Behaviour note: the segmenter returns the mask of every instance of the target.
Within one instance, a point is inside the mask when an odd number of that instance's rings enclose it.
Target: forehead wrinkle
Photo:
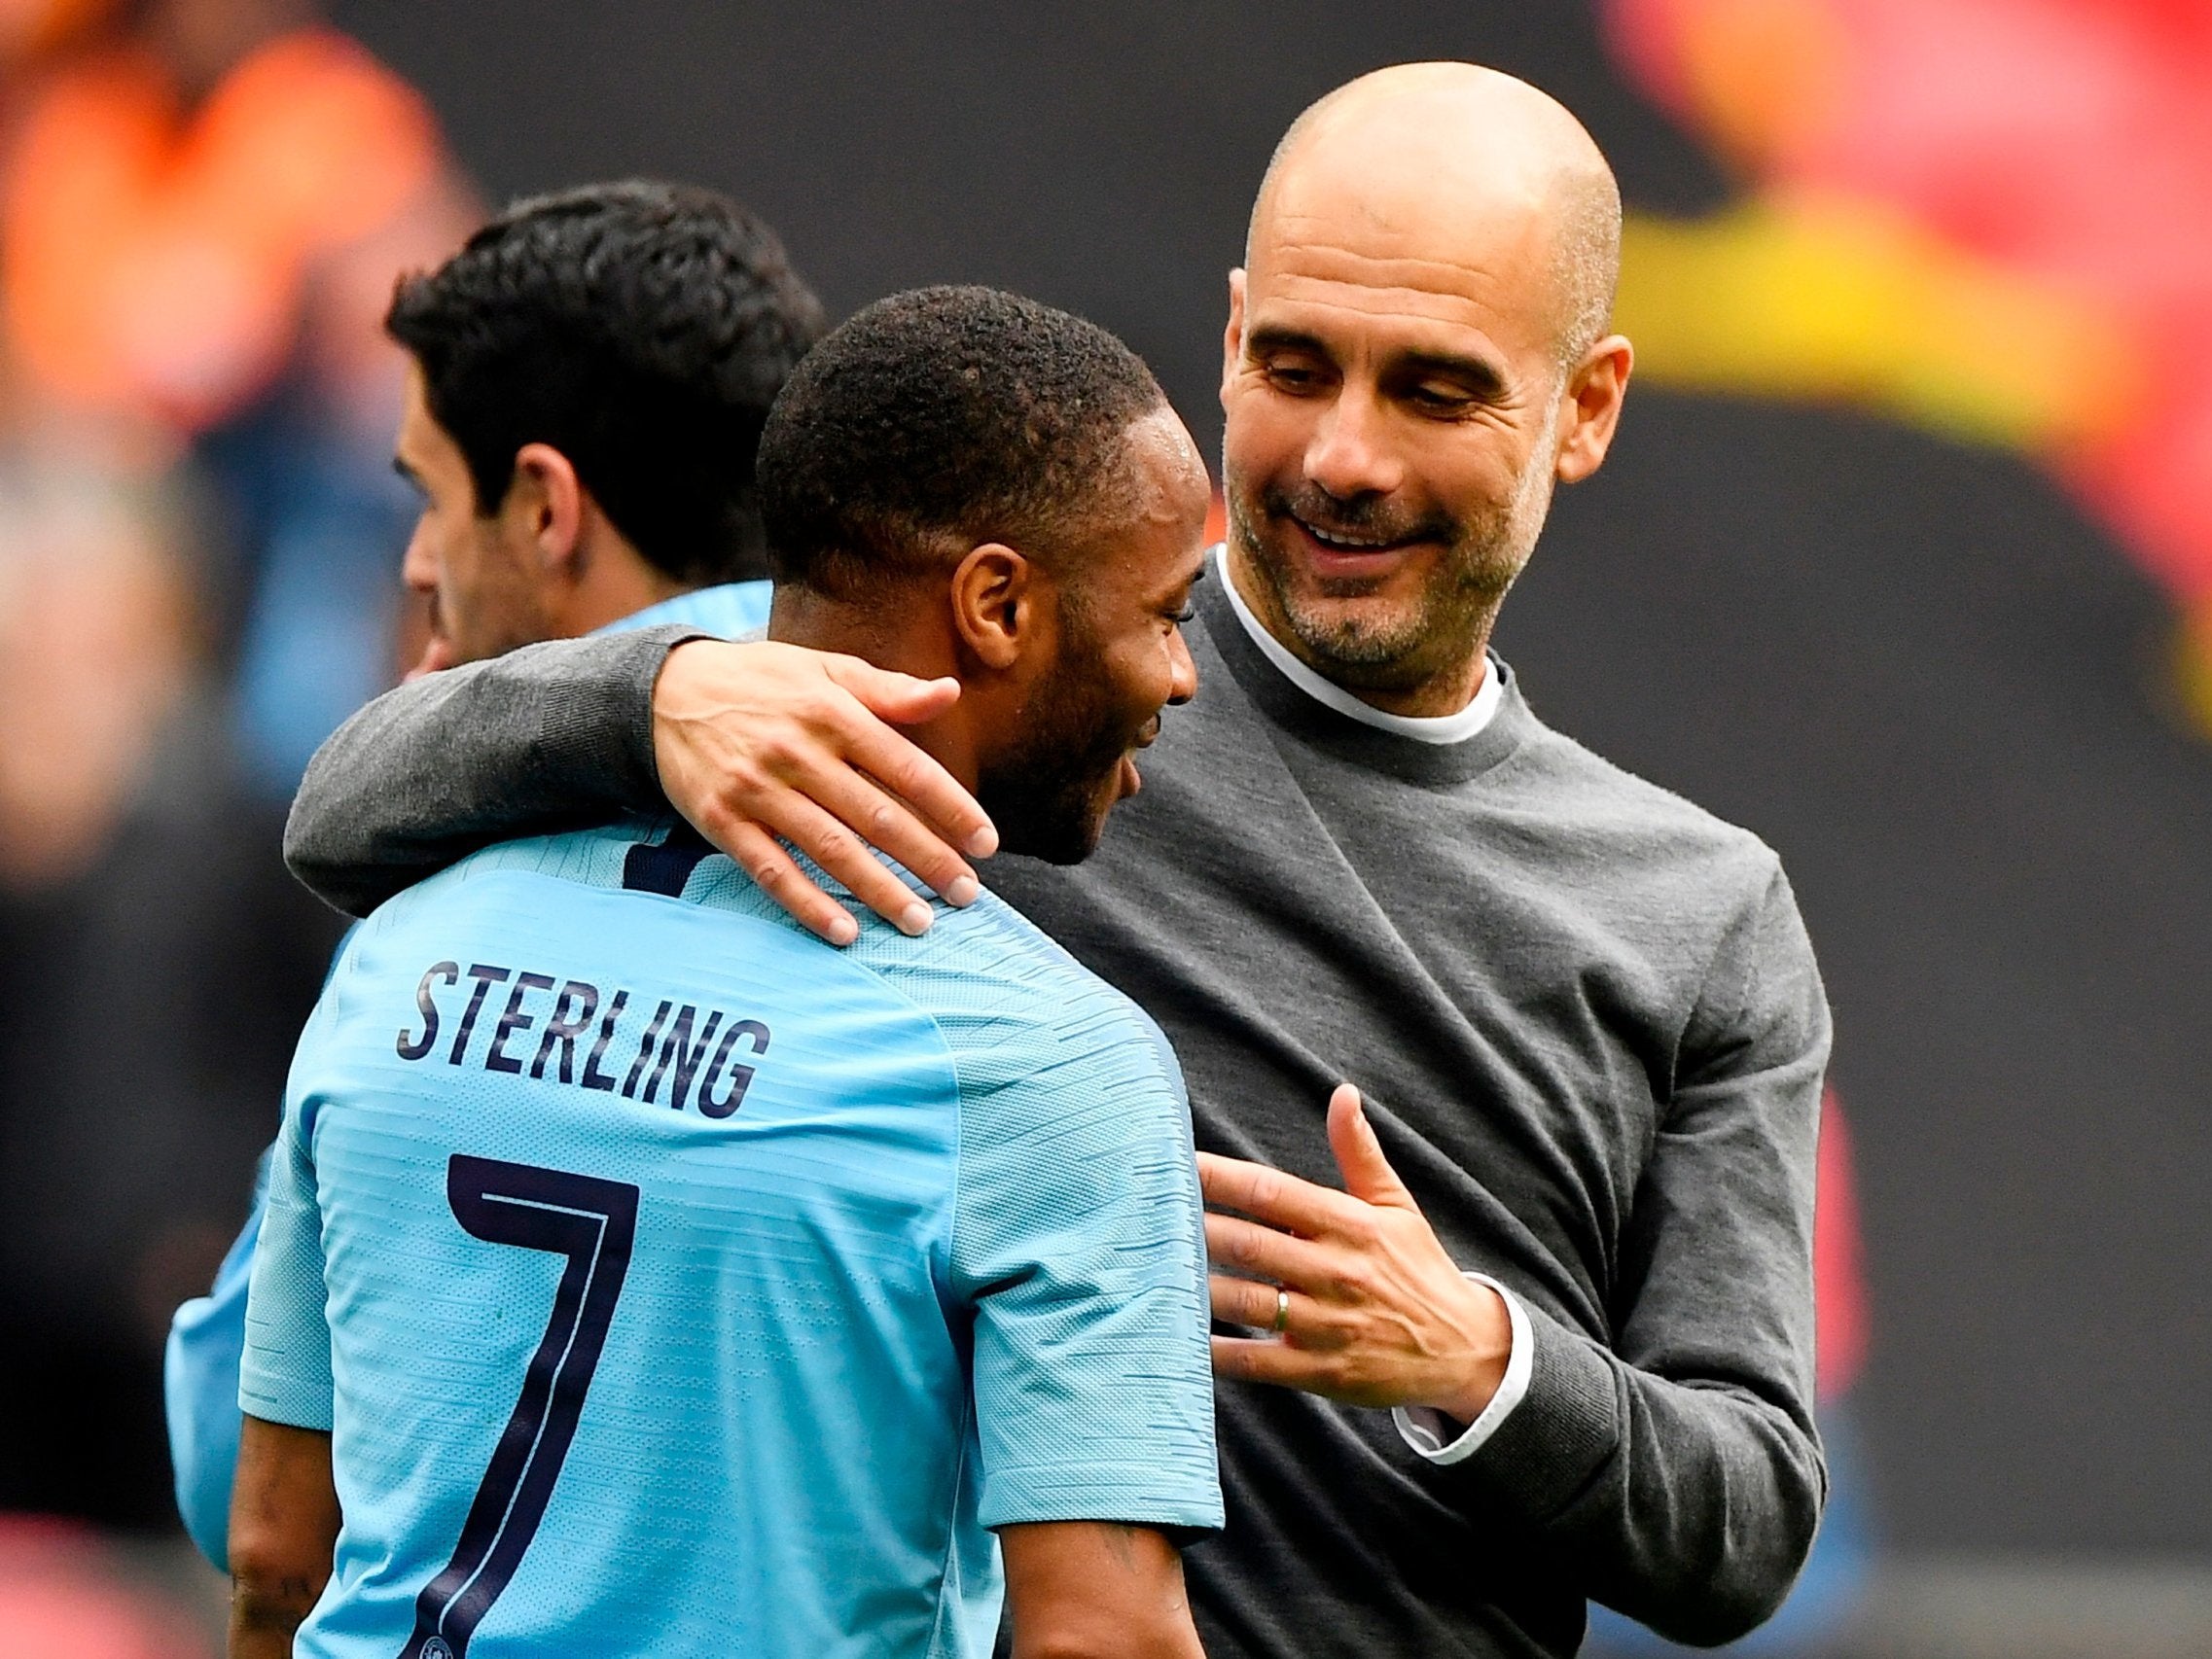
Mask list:
[[[1285,305],[1297,307],[1297,314],[1312,312],[1334,313],[1359,324],[1394,319],[1407,325],[1409,338],[1389,340],[1384,350],[1387,356],[1409,351],[1441,356],[1506,357],[1484,323],[1463,316],[1446,315],[1426,307],[1366,304],[1320,295],[1283,295],[1277,297]],[[1304,332],[1292,322],[1254,320],[1248,330],[1256,337],[1272,334]],[[1469,334],[1481,341],[1481,348],[1472,347],[1451,336]],[[1419,300],[1437,298],[1425,290],[1399,291]],[[1508,371],[1502,361],[1498,365],[1501,375]],[[1379,291],[1362,288],[1361,294],[1374,294]]]
[[[1315,261],[1325,268],[1274,270],[1266,289],[1277,293],[1292,287],[1308,288],[1316,286],[1386,295],[1401,295],[1449,300],[1490,308],[1489,294],[1515,295],[1516,288],[1493,271],[1441,262],[1409,261],[1367,261],[1345,255],[1340,261],[1349,270],[1326,268],[1330,261]]]
[[[1488,246],[1447,251],[1436,247],[1441,236],[1432,229],[1399,229],[1381,247],[1358,245],[1362,238],[1347,235],[1340,217],[1314,215],[1286,216],[1253,251],[1248,282],[1258,291],[1293,281],[1334,281],[1348,286],[1461,298],[1493,311],[1528,310],[1528,282],[1521,265],[1546,264],[1543,246],[1552,239],[1543,221],[1523,216],[1507,234],[1505,221],[1487,220]]]
[[[1481,265],[1458,259],[1415,253],[1367,252],[1326,235],[1281,241],[1259,265],[1265,274],[1290,264],[1338,264],[1358,269],[1374,269],[1375,276],[1360,275],[1344,279],[1374,287],[1421,288],[1434,285],[1421,279],[1425,274],[1445,282],[1470,278],[1494,282],[1496,275]],[[1284,272],[1296,276],[1311,272]]]
[[[1247,327],[1258,333],[1280,324],[1267,319],[1271,306],[1331,313],[1361,323],[1395,317],[1409,327],[1414,350],[1424,335],[1444,353],[1493,358],[1501,374],[1509,374],[1512,355],[1507,343],[1522,321],[1513,286],[1492,273],[1450,267],[1457,280],[1445,284],[1387,282],[1302,272],[1284,272],[1268,285],[1268,291],[1248,300]],[[1472,349],[1463,341],[1440,335],[1437,331],[1462,332],[1478,338],[1481,349]]]

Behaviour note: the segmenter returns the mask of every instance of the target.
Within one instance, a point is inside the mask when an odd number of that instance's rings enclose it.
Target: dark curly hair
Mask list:
[[[879,587],[883,576],[919,574],[984,542],[999,541],[1048,559],[1104,505],[1102,497],[1125,477],[1124,436],[1131,423],[1165,404],[1164,395],[1144,363],[1114,335],[1083,319],[1011,293],[963,285],[894,294],[861,310],[819,341],[778,395],[762,437],[758,477],[775,580],[848,600]]]
[[[385,325],[422,367],[430,410],[467,458],[480,513],[494,513],[506,497],[518,448],[536,441],[561,451],[611,521],[652,565],[692,585],[766,575],[754,463],[763,426],[777,391],[825,325],[820,302],[792,269],[776,234],[740,206],[707,190],[630,180],[521,200],[480,229],[440,268],[400,281]]]

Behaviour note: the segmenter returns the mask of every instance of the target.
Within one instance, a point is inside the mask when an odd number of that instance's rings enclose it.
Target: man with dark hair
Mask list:
[[[478,230],[446,265],[399,283],[386,327],[412,357],[397,464],[427,495],[427,509],[405,566],[409,583],[430,593],[432,640],[421,668],[481,659],[537,640],[576,635],[684,590],[766,576],[763,538],[750,460],[775,392],[824,326],[820,304],[794,272],[773,231],[732,201],[692,187],[631,181],[525,200]]]
[[[838,350],[809,360],[786,389],[761,457],[762,487],[773,533],[769,558],[787,604],[801,612],[818,600],[875,609],[894,602],[902,587],[884,576],[910,564],[935,565],[946,548],[1004,539],[1028,547],[1119,466],[1122,428],[1159,405],[1160,395],[1149,372],[1117,339],[1070,316],[1041,307],[1019,332],[1004,325],[1024,301],[985,292],[956,309],[926,290],[874,305],[837,332]],[[1021,739],[981,771],[981,798],[1005,843],[1059,865],[1079,862],[1092,852],[1103,816],[1100,794],[1134,785],[1124,713],[1095,700],[1113,683],[1110,673],[1063,674],[1052,698],[1026,712]],[[913,349],[920,338],[981,365],[962,401],[947,404],[926,374],[935,365]],[[1097,648],[1095,634],[1079,624],[1064,644],[1078,654]],[[1088,622],[1083,587],[1071,592],[1073,622]]]
[[[1619,253],[1619,195],[1603,156],[1571,113],[1527,84],[1475,65],[1428,62],[1364,75],[1302,117],[1263,179],[1223,333],[1224,490],[1231,529],[1190,634],[1210,689],[1150,759],[1148,788],[1098,858],[1074,870],[1011,861],[993,887],[1161,1022],[1189,1074],[1211,1218],[1227,1532],[1189,1564],[1198,1628],[1217,1656],[1451,1655],[1505,1659],[1572,1654],[1593,1599],[1679,1640],[1714,1645],[1760,1624],[1789,1591],[1818,1526],[1827,1479],[1812,1412],[1811,1229],[1817,1113],[1831,1027],[1818,971],[1780,860],[1754,836],[1608,764],[1539,720],[1489,641],[1512,584],[1534,552],[1555,487],[1594,474],[1615,436],[1634,352],[1605,327]],[[842,909],[745,838],[765,825],[824,845],[797,792],[870,839],[890,804],[827,743],[799,755],[752,649],[662,633],[561,648],[427,699],[401,688],[356,718],[309,767],[287,838],[327,890],[354,904],[544,815],[658,803],[645,772],[707,837],[767,869],[794,909],[831,933]],[[593,766],[549,769],[504,709],[595,725],[608,749]]]
[[[404,563],[406,580],[432,599],[432,637],[421,669],[476,659],[538,641],[661,622],[736,635],[762,626],[767,608],[758,502],[752,460],[775,391],[821,330],[822,312],[768,229],[731,201],[696,189],[625,181],[519,202],[477,231],[444,266],[401,282],[389,325],[413,357],[394,462],[422,493],[422,512]],[[196,1543],[222,1566],[239,1430],[236,1384],[248,1273],[263,1216],[258,1202],[210,1294],[180,1308],[169,1338],[165,1390],[178,1507]],[[784,658],[787,686],[856,719],[865,704],[893,719],[921,719],[941,708],[950,688],[928,688],[851,659],[792,651]],[[910,798],[924,804],[957,787],[929,765],[908,773]],[[917,900],[889,876],[874,895],[913,926]],[[964,895],[941,865],[909,851],[910,864]],[[548,757],[559,754],[567,724],[539,732]]]
[[[980,1654],[999,1620],[998,1531],[1016,1654],[1196,1656],[1174,1540],[1219,1526],[1198,1192],[1179,1073],[1150,1021],[992,897],[912,937],[877,921],[844,951],[809,935],[737,867],[681,826],[631,823],[488,849],[378,909],[346,945],[295,1062],[252,1285],[233,1540],[232,1659],[452,1659],[478,1636],[507,1654]],[[777,569],[771,635],[962,688],[918,740],[1008,824],[1010,847],[1080,859],[1136,779],[1133,758],[1196,683],[1177,623],[1202,564],[1208,483],[1195,444],[1141,364],[1111,335],[1062,313],[988,289],[935,289],[881,301],[822,341],[777,403],[760,449],[764,506]],[[1036,790],[1022,769],[1049,754],[1055,787]]]

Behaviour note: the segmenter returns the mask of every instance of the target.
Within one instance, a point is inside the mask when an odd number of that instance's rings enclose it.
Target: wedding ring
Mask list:
[[[1276,1306],[1271,1329],[1279,1335],[1287,1330],[1290,1308],[1290,1298],[1287,1289],[1278,1287],[1276,1292]]]

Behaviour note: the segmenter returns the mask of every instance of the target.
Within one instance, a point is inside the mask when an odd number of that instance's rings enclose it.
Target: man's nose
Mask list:
[[[436,590],[438,579],[438,561],[428,543],[428,537],[419,524],[408,543],[403,558],[401,573],[403,583],[414,592],[428,593]]]
[[[1198,683],[1196,667],[1179,626],[1169,634],[1171,680],[1167,704],[1180,705],[1189,702],[1196,693]]]
[[[1366,494],[1389,494],[1403,483],[1404,468],[1389,442],[1386,412],[1372,390],[1347,384],[1320,418],[1306,452],[1303,469],[1308,479],[1338,500],[1350,500]]]

